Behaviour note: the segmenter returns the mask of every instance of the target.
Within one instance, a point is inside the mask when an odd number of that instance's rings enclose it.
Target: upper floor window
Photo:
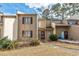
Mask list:
[[[68,24],[72,25],[76,25],[77,23],[77,21],[68,21]]]
[[[32,19],[33,21],[32,17],[23,17],[22,20],[22,24],[32,24]]]

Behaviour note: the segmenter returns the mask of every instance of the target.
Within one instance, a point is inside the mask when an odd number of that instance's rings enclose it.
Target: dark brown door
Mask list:
[[[45,31],[41,31],[41,39],[45,39]]]
[[[68,39],[68,31],[64,31],[64,39]]]

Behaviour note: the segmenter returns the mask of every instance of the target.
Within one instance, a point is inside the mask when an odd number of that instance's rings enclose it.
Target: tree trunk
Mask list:
[[[62,12],[62,20],[64,20],[64,12]]]

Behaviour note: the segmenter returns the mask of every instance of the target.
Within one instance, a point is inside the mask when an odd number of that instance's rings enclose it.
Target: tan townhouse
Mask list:
[[[10,15],[6,14],[0,14],[0,38],[6,37],[7,35],[8,39],[13,40],[25,40],[38,39],[38,32],[37,28],[38,30],[37,25],[37,14],[28,14],[22,13],[19,13],[15,14],[8,14]]]
[[[79,40],[79,18],[72,18],[72,17],[67,19],[67,20],[45,20],[45,19],[39,19],[38,23],[39,22],[39,29],[38,29],[38,35],[40,40],[49,40],[49,37],[51,34],[57,34],[57,35],[59,39],[70,39],[70,40]],[[74,16],[73,16],[74,17]]]
[[[13,35],[14,39],[23,40],[27,40],[38,39],[38,35],[37,24],[37,15],[35,14],[24,14],[20,13],[22,14],[17,14],[16,19],[14,23],[14,37]]]

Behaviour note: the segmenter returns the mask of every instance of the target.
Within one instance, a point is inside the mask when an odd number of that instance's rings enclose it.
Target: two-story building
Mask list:
[[[38,35],[37,22],[37,14],[17,14],[16,19],[14,23],[14,39],[23,40],[29,40],[34,39],[38,39]]]
[[[37,14],[30,14],[22,13],[18,12],[20,13],[17,12],[16,14],[1,14],[0,17],[0,38],[6,37],[7,35],[8,39],[13,40],[17,40],[15,39],[19,40],[23,40],[34,39],[38,39],[38,32],[37,28],[38,30],[37,25]]]
[[[79,40],[79,34],[78,36],[79,32],[79,17],[76,18],[77,15],[76,15],[74,16],[73,16],[65,20],[53,20],[55,19],[49,20],[51,19],[48,20],[44,19],[40,19],[38,20],[39,24],[39,26],[37,27],[39,27],[38,31],[38,35],[40,40],[49,40],[49,36],[52,34],[56,34],[57,35],[59,39],[66,39],[75,40]]]

